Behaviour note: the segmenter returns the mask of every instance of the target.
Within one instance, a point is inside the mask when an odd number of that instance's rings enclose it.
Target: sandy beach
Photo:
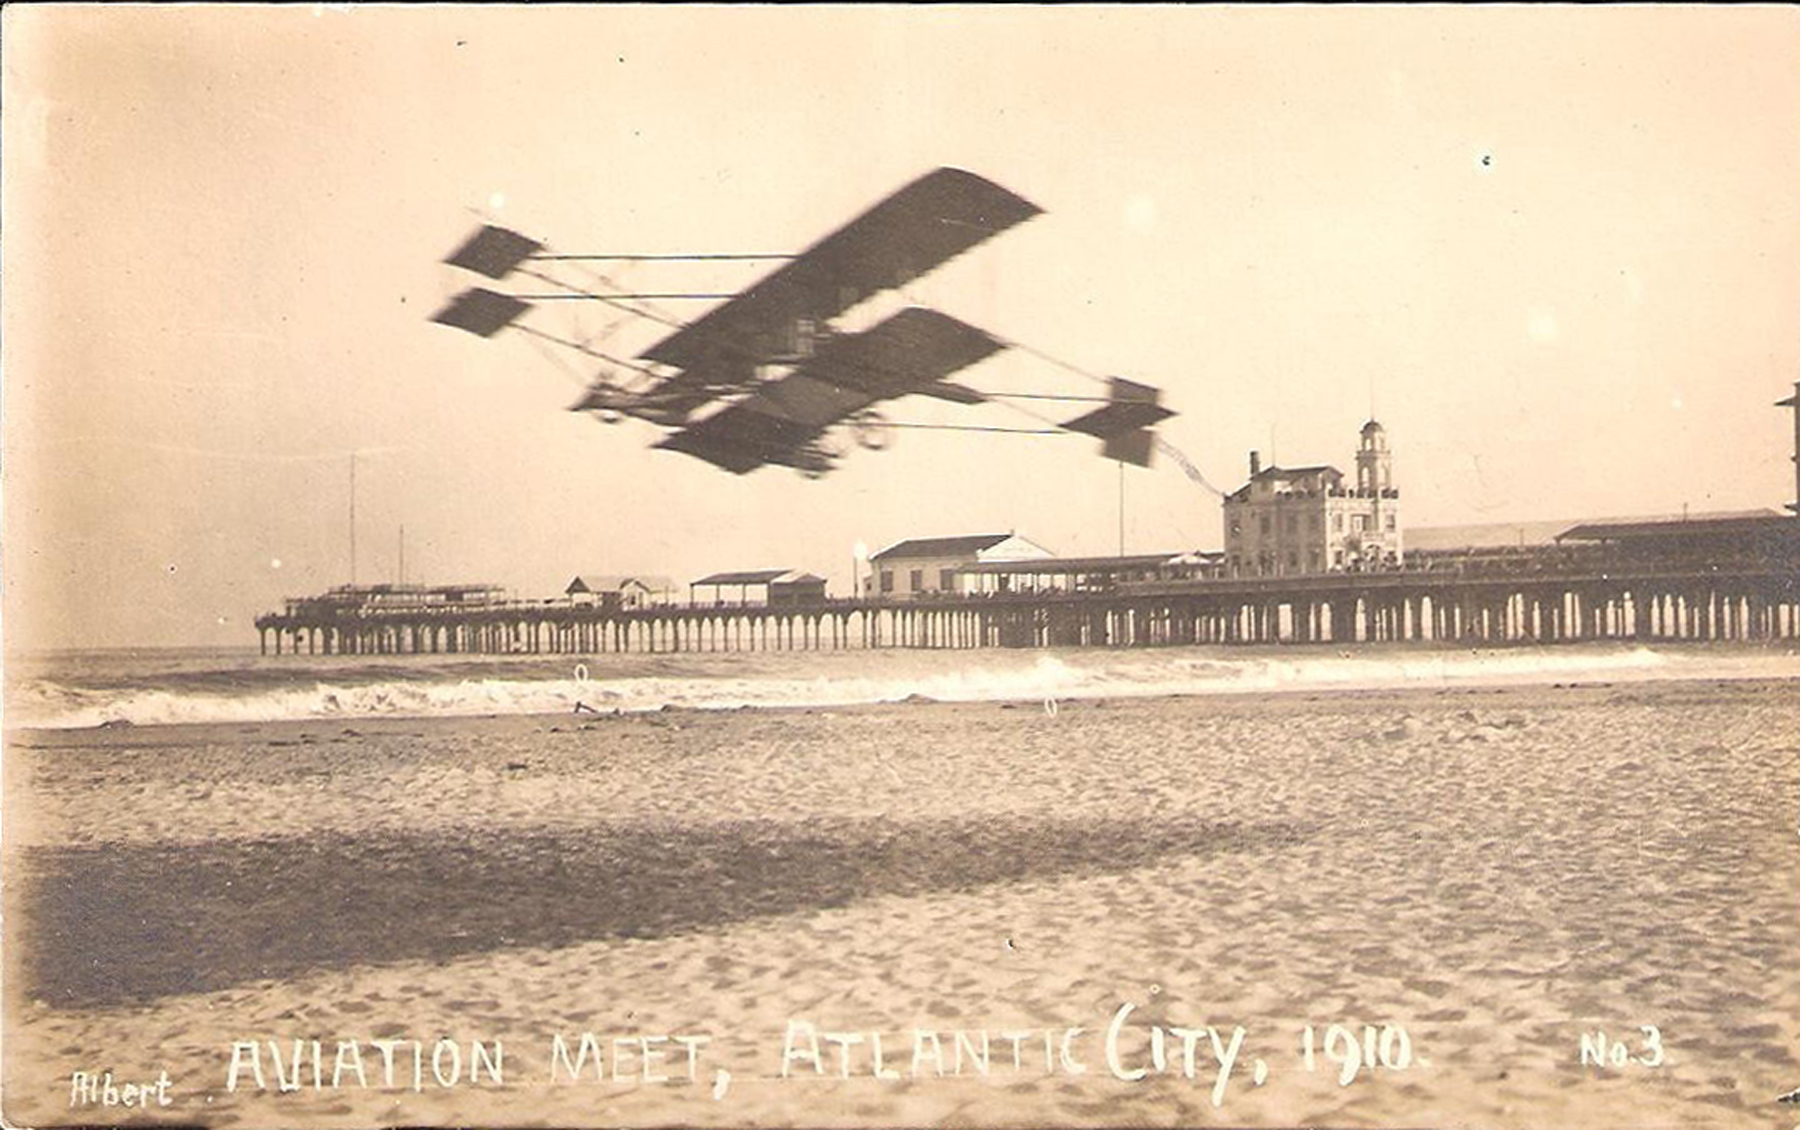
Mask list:
[[[1788,1126],[1794,1111],[1772,1101],[1800,1083],[1800,685],[1787,679],[1096,700],[1059,703],[917,703],[835,709],[279,722],[12,733],[7,768],[6,1119],[20,1125],[156,1122],[223,1126],[514,1125],[1083,1125]],[[74,1073],[164,1086],[146,1109],[86,1100]],[[503,1048],[502,1080],[469,1080],[477,1045]],[[1625,1063],[1582,1064],[1582,1039],[1622,1044]],[[1343,1027],[1374,1056],[1345,1084]],[[577,1080],[568,1059],[593,1034]]]

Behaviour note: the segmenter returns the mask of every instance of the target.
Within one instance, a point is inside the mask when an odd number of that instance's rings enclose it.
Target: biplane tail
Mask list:
[[[1151,464],[1157,440],[1152,426],[1176,414],[1160,404],[1160,389],[1115,377],[1109,380],[1108,402],[1102,407],[1063,424],[1064,429],[1096,437],[1103,441],[1102,453],[1105,458],[1146,467]]]

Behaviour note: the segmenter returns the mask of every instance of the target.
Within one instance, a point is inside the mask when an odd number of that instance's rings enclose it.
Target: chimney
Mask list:
[[[1261,470],[1260,453],[1253,449],[1249,454],[1249,469],[1251,477],[1255,477]]]

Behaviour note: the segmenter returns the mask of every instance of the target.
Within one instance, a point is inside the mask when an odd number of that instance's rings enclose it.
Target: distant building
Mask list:
[[[1533,521],[1408,528],[1406,532],[1406,568],[1413,570],[1474,569],[1512,571],[1539,569],[1561,562],[1569,555],[1558,552],[1557,537],[1571,526],[1569,521]]]
[[[1250,452],[1250,480],[1223,500],[1227,573],[1232,576],[1277,576],[1398,567],[1403,559],[1399,501],[1385,429],[1372,419],[1361,428],[1354,485],[1347,485],[1344,474],[1333,466],[1319,465],[1295,468],[1261,467],[1258,452]]]
[[[699,605],[745,605],[764,604],[774,606],[823,602],[827,597],[825,579],[813,574],[787,569],[768,569],[716,573],[690,582],[690,604]],[[703,601],[698,590],[711,587],[713,600]],[[727,590],[736,588],[735,601]]]
[[[1010,533],[910,539],[901,541],[871,556],[871,575],[864,583],[869,596],[904,599],[937,594],[967,594],[973,583],[962,571],[979,564],[1039,560],[1055,557],[1050,551],[1019,535]]]
[[[818,603],[826,599],[826,580],[822,577],[807,572],[790,571],[770,581],[767,587],[767,601],[772,606]]]
[[[1422,554],[1466,551],[1540,547],[1554,545],[1558,536],[1574,524],[1567,519],[1485,523],[1448,526],[1410,527],[1405,532],[1407,557],[1411,560]]]
[[[1619,558],[1675,563],[1703,569],[1709,565],[1760,558],[1791,565],[1800,551],[1800,528],[1792,517],[1764,509],[1745,511],[1696,513],[1692,515],[1598,520],[1577,524],[1559,534],[1557,544],[1602,546]]]
[[[1192,551],[1151,554],[1073,558],[1048,558],[980,563],[959,569],[958,590],[986,595],[1002,592],[1114,592],[1129,584],[1213,578],[1222,575],[1223,553]]]
[[[1703,569],[1755,560],[1792,561],[1800,541],[1800,531],[1793,519],[1769,509],[1640,517],[1526,522],[1407,530],[1407,568],[1412,569],[1476,568],[1503,571],[1539,571],[1586,567],[1601,569],[1628,562],[1684,569]]]
[[[613,610],[628,610],[660,606],[672,602],[673,585],[666,576],[585,574],[576,576],[565,589],[565,596],[576,605],[592,605]]]
[[[286,599],[288,615],[332,613],[358,613],[400,611],[431,611],[445,609],[465,609],[503,604],[509,600],[505,589],[495,584],[475,583],[432,585],[382,583],[370,585],[339,585],[320,595]]]

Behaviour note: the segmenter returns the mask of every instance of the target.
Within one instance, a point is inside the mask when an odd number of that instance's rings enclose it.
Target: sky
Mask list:
[[[566,412],[596,367],[510,332],[484,342],[428,320],[468,280],[441,261],[480,222],[502,223],[570,252],[794,252],[933,167],[965,167],[1045,209],[888,299],[933,306],[1019,345],[961,374],[978,389],[1094,395],[1099,374],[1157,385],[1176,415],[1160,429],[1220,489],[1241,485],[1252,448],[1278,463],[1351,465],[1358,428],[1373,413],[1388,428],[1408,527],[1776,507],[1792,499],[1792,420],[1773,407],[1800,375],[1800,9],[1767,7],[662,8],[7,6],[0,35],[0,220],[3,629],[7,648],[255,644],[255,615],[351,578],[350,470],[355,461],[356,580],[398,580],[402,525],[409,582],[497,582],[526,597],[556,594],[575,573],[655,573],[683,582],[720,569],[798,567],[848,589],[854,552],[914,536],[1016,531],[1064,556],[1112,553],[1139,553],[1219,547],[1219,498],[1166,461],[1121,472],[1085,437],[902,429],[888,451],[856,451],[822,481],[773,466],[739,478],[652,445],[657,429]],[[536,323],[629,356],[667,332],[582,303],[534,311]],[[767,263],[594,267],[637,289],[739,290]],[[1039,426],[1005,407],[964,408],[913,399],[887,406],[897,421]]]

